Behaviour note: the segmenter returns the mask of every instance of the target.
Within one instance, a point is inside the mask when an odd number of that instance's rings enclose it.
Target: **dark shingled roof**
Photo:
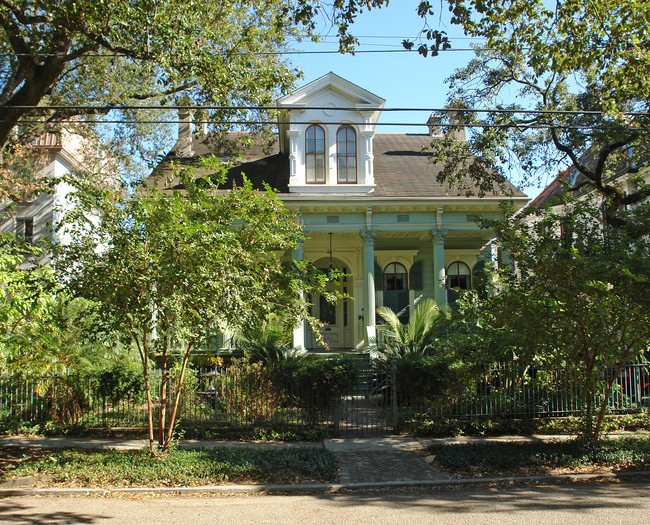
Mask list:
[[[441,165],[433,164],[428,153],[423,152],[423,148],[431,144],[432,136],[425,134],[376,134],[373,141],[375,190],[368,194],[336,194],[343,199],[348,195],[364,195],[370,198],[399,197],[429,197],[462,196],[466,195],[466,189],[455,189],[444,187],[436,180],[436,176],[441,169]],[[244,148],[236,166],[229,170],[227,183],[222,188],[229,189],[234,185],[241,185],[243,171],[256,188],[261,189],[266,182],[283,196],[299,199],[305,193],[289,193],[289,161],[287,155],[279,153],[277,139],[269,146],[263,147],[256,145]],[[182,164],[194,164],[200,157],[209,154],[209,147],[195,140],[194,145],[195,154],[191,157],[176,159]],[[170,174],[170,163],[175,155],[172,151],[154,171],[147,181],[151,186],[157,176]],[[515,197],[526,197],[522,192],[510,185],[511,195]],[[498,193],[488,193],[488,197],[502,195]],[[325,195],[333,195],[311,193],[310,196]]]

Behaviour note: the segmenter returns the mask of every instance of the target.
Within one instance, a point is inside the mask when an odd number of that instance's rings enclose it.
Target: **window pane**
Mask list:
[[[321,183],[325,182],[325,136],[324,131],[319,125],[311,125],[306,129],[305,144],[306,183]]]
[[[322,296],[320,296],[319,301],[320,316],[319,317],[321,322],[328,325],[336,325],[336,306],[330,303]]]
[[[400,263],[391,263],[384,269],[384,289],[389,291],[402,290],[408,290],[407,274],[406,269]]]
[[[448,286],[451,288],[471,289],[471,272],[468,265],[460,261],[456,261],[449,265],[447,270],[448,280]]]

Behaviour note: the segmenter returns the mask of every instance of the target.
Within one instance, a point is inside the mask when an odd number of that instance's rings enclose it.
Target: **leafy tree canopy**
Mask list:
[[[594,189],[607,203],[606,221],[637,236],[648,232],[618,212],[625,206],[647,202],[650,190],[638,175],[648,164],[648,142],[650,87],[650,4],[637,0],[583,2],[579,0],[559,0],[551,6],[542,0],[448,0],[452,23],[459,24],[467,35],[481,40],[476,58],[450,78],[450,106],[462,109],[451,114],[450,129],[456,125],[473,126],[467,144],[448,139],[434,147],[439,160],[448,164],[438,178],[461,185],[470,180],[484,191],[500,186],[506,175],[512,176],[517,167],[520,184],[543,183],[550,170],[573,165],[576,172],[562,179],[569,191]],[[616,178],[622,175],[631,182],[626,189]],[[480,113],[461,110],[498,110]]]
[[[298,34],[291,12],[283,0],[208,1],[164,0],[83,0],[69,1],[1,0],[0,6],[0,101],[2,112],[0,123],[0,147],[15,141],[26,144],[46,131],[57,131],[63,126],[78,132],[87,132],[89,124],[106,118],[121,124],[93,128],[102,135],[103,144],[116,160],[120,154],[138,153],[152,162],[152,154],[169,147],[170,128],[150,121],[175,120],[176,114],[159,110],[138,111],[124,108],[132,105],[198,104],[232,106],[269,105],[277,94],[290,88],[297,74],[276,52],[286,48],[288,37]],[[206,119],[244,118],[246,111],[234,110],[199,116]],[[90,104],[101,109],[83,109]],[[74,126],[81,120],[86,126]]]
[[[119,345],[108,332],[101,329],[102,323],[96,314],[94,304],[82,298],[73,298],[57,283],[54,270],[49,266],[40,264],[47,260],[41,245],[33,245],[14,235],[2,234],[0,238],[0,280],[2,284],[0,296],[0,369],[17,374],[59,374],[67,372],[88,370],[101,366],[109,356],[114,358]]]
[[[14,200],[28,198],[30,193],[47,190],[47,181],[34,185],[32,180],[24,181],[12,171],[15,144],[26,145],[47,131],[58,133],[63,127],[74,133],[89,134],[96,139],[88,149],[104,148],[112,158],[106,167],[124,179],[141,177],[143,167],[153,165],[158,154],[169,150],[174,132],[169,126],[178,116],[159,107],[168,105],[225,106],[231,109],[197,111],[194,118],[208,123],[219,132],[238,127],[251,131],[267,129],[264,123],[273,121],[268,111],[250,107],[271,106],[276,96],[289,90],[299,74],[280,53],[290,48],[292,38],[310,37],[318,40],[317,23],[321,20],[338,28],[341,52],[353,52],[356,39],[349,33],[351,24],[361,12],[387,4],[387,0],[375,0],[323,2],[319,0],[204,0],[86,0],[64,1],[42,0],[0,0],[0,139],[1,163],[11,168],[0,172],[0,190]],[[133,109],[141,105],[150,109]]]

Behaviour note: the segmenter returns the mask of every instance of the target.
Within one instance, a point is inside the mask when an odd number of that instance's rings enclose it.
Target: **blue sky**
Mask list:
[[[405,37],[416,37],[424,22],[416,15],[415,9],[420,0],[398,0],[390,3],[387,7],[362,13],[351,28],[351,32],[360,39],[359,53],[353,56],[336,54],[298,55],[291,58],[295,66],[304,71],[304,83],[309,82],[331,71],[385,99],[387,107],[410,107],[439,108],[445,105],[447,90],[444,80],[457,68],[467,63],[472,57],[472,51],[447,51],[436,57],[423,57],[416,52],[404,53],[401,43]],[[410,131],[416,133],[426,132],[427,113],[400,113],[383,115],[381,122],[421,122],[423,127],[403,128],[380,128],[378,132]],[[319,43],[304,42],[297,45],[298,49],[305,51],[337,50],[336,33],[333,29],[330,35]],[[453,41],[453,47],[468,48],[470,43],[456,27],[439,24],[436,17],[434,29],[447,30],[450,37],[463,38]],[[361,52],[387,49],[399,51],[395,53],[377,53],[365,54]]]
[[[304,72],[304,79],[300,85],[310,82],[331,71],[385,99],[387,108],[412,107],[435,109],[445,107],[448,89],[444,81],[458,68],[467,64],[473,58],[473,52],[468,50],[472,43],[456,27],[446,23],[447,13],[445,7],[445,12],[429,21],[431,28],[447,32],[455,51],[442,52],[436,57],[423,57],[415,52],[375,53],[350,55],[330,54],[304,54],[291,57],[293,64]],[[423,26],[423,22],[417,15],[415,10],[420,0],[395,0],[386,7],[361,14],[351,28],[351,32],[360,39],[359,51],[393,49],[402,51],[401,41],[407,37],[415,38]],[[427,129],[425,124],[431,111],[413,112],[385,113],[379,123],[417,123],[423,126],[380,126],[377,132],[426,133]],[[303,51],[337,50],[336,31],[332,30],[320,43],[303,42],[295,45],[297,49]],[[539,192],[540,188],[524,188],[525,193],[532,198]],[[328,31],[324,23],[321,32]]]

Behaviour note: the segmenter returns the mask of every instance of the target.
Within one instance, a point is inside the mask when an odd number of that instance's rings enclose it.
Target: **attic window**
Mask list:
[[[354,129],[349,126],[341,126],[337,132],[337,181],[341,184],[353,184],[357,182],[356,136]]]
[[[312,184],[321,183],[325,183],[325,134],[323,128],[318,125],[312,125],[307,128],[305,138],[306,182]]]
[[[400,223],[408,223],[410,220],[409,215],[397,215],[397,222]]]
[[[339,222],[339,216],[331,215],[332,216],[327,216],[327,223],[330,224],[338,224]]]

